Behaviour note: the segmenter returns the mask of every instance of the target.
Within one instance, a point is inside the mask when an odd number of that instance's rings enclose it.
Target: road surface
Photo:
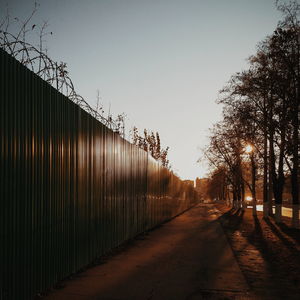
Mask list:
[[[54,290],[44,299],[48,300],[52,299],[59,300],[63,299],[82,300],[92,299],[115,300],[151,300],[171,300],[218,299],[252,299],[248,294],[249,288],[233,254],[230,246],[219,222],[216,209],[210,204],[200,204],[152,231],[142,239],[137,239],[120,253],[113,256],[104,264],[91,268],[84,272],[65,282],[65,287],[59,290]]]

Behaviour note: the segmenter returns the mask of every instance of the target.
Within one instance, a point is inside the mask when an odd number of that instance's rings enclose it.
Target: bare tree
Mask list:
[[[161,147],[160,137],[158,132],[155,133],[151,131],[149,134],[145,128],[144,131],[144,136],[140,135],[137,128],[133,127],[131,134],[132,143],[136,145],[147,152],[149,152],[152,157],[157,160],[161,162],[163,166],[169,169],[171,168],[169,161],[167,157],[169,149],[169,146],[165,149]]]

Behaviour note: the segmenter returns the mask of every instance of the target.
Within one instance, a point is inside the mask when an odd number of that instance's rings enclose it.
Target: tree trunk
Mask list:
[[[230,195],[229,188],[227,185],[226,190],[226,200],[227,206],[230,206],[230,200],[231,202],[230,198]]]
[[[269,184],[268,188],[269,194],[268,192],[269,204],[269,216],[273,216],[273,194],[274,196],[273,189],[273,169],[275,173],[275,168],[274,147],[274,142],[273,138],[274,132],[274,128],[272,123],[273,121],[273,103],[272,94],[269,100],[268,98],[269,107],[268,114],[267,112],[268,125],[269,139],[269,154],[268,158],[269,174]]]
[[[299,112],[299,104],[300,100],[295,100],[293,115],[292,119],[293,131],[293,166],[291,174],[292,196],[293,207],[292,220],[292,227],[297,228],[299,228],[299,180],[298,176],[299,162],[299,127],[299,120],[298,116]]]
[[[257,216],[256,202],[256,166],[254,158],[254,155],[252,151],[251,156],[251,165],[252,173],[251,171],[252,179],[252,191],[251,189],[252,195],[252,212],[253,216]]]
[[[270,159],[270,148],[269,148],[268,165],[268,212],[269,216],[273,216],[273,190],[272,179],[272,175]]]
[[[244,211],[246,209],[245,194],[245,185],[243,180],[241,183],[241,194],[242,210]]]
[[[236,187],[233,187],[233,201],[232,205],[233,204],[232,206],[235,210],[237,207],[237,196]]]
[[[269,215],[269,209],[268,180],[268,153],[267,134],[267,115],[265,97],[264,100],[264,128],[263,132],[264,136],[264,145],[263,164],[263,215],[266,219]]]
[[[298,173],[298,165],[299,161],[298,157],[298,153],[292,158],[294,159],[293,168],[291,176],[292,188],[292,214],[292,227],[297,228],[299,228],[299,192]]]
[[[238,171],[237,177],[239,188],[238,197],[239,207],[237,208],[241,209],[243,206],[243,197],[244,183],[242,177],[242,171],[240,158],[239,157],[238,164]]]
[[[274,146],[272,142],[270,144],[270,150],[271,148],[270,156],[271,164],[272,176],[272,180],[273,190],[275,201],[275,222],[277,223],[281,223],[282,215],[282,196],[284,184],[285,179],[283,171],[283,162],[285,145],[284,138],[285,132],[283,131],[281,135],[281,141],[279,157],[278,168],[278,175],[276,174],[275,165],[275,161]]]
[[[280,195],[279,180],[277,180],[277,176],[275,166],[275,158],[274,147],[273,136],[273,132],[270,132],[270,165],[272,182],[274,198],[275,198],[275,219],[276,223],[280,223],[281,221],[282,198],[282,195]]]
[[[282,197],[285,178],[283,169],[284,157],[285,146],[286,136],[286,119],[282,119],[280,127],[280,144],[279,148],[278,171],[278,176],[276,170],[274,147],[274,129],[271,123],[270,130],[270,158],[271,170],[273,190],[275,201],[275,223],[281,223],[282,215]],[[283,118],[286,114],[286,101],[283,102],[282,112]],[[272,123],[272,118],[271,121]]]

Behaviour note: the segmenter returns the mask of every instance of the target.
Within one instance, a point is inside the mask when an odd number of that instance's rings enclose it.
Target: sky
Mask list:
[[[209,128],[221,118],[222,107],[216,103],[218,93],[234,73],[247,68],[247,58],[255,53],[257,43],[273,32],[281,16],[275,7],[274,0],[93,0],[80,1],[76,0],[40,0],[38,10],[33,20],[37,24],[47,21],[53,34],[45,37],[49,56],[58,61],[66,62],[77,93],[83,96],[91,106],[95,106],[98,89],[100,94],[100,100],[106,112],[110,111],[114,115],[125,112],[127,133],[134,125],[142,132],[144,128],[159,132],[163,147],[170,146],[169,157],[173,170],[183,179],[193,179],[205,176],[208,171],[207,165],[197,163],[203,149],[208,142]],[[7,2],[10,14],[24,19],[32,11],[34,0],[0,0],[0,17],[4,13]]]

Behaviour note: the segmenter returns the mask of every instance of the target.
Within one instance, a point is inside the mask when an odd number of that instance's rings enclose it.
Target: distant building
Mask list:
[[[184,180],[183,182],[187,184],[193,186],[191,187],[195,187],[194,181],[192,180]]]
[[[208,186],[209,179],[207,178],[198,178],[197,176],[195,183],[196,181],[196,185],[195,188],[199,195],[200,195],[204,198],[206,198],[207,184]]]

